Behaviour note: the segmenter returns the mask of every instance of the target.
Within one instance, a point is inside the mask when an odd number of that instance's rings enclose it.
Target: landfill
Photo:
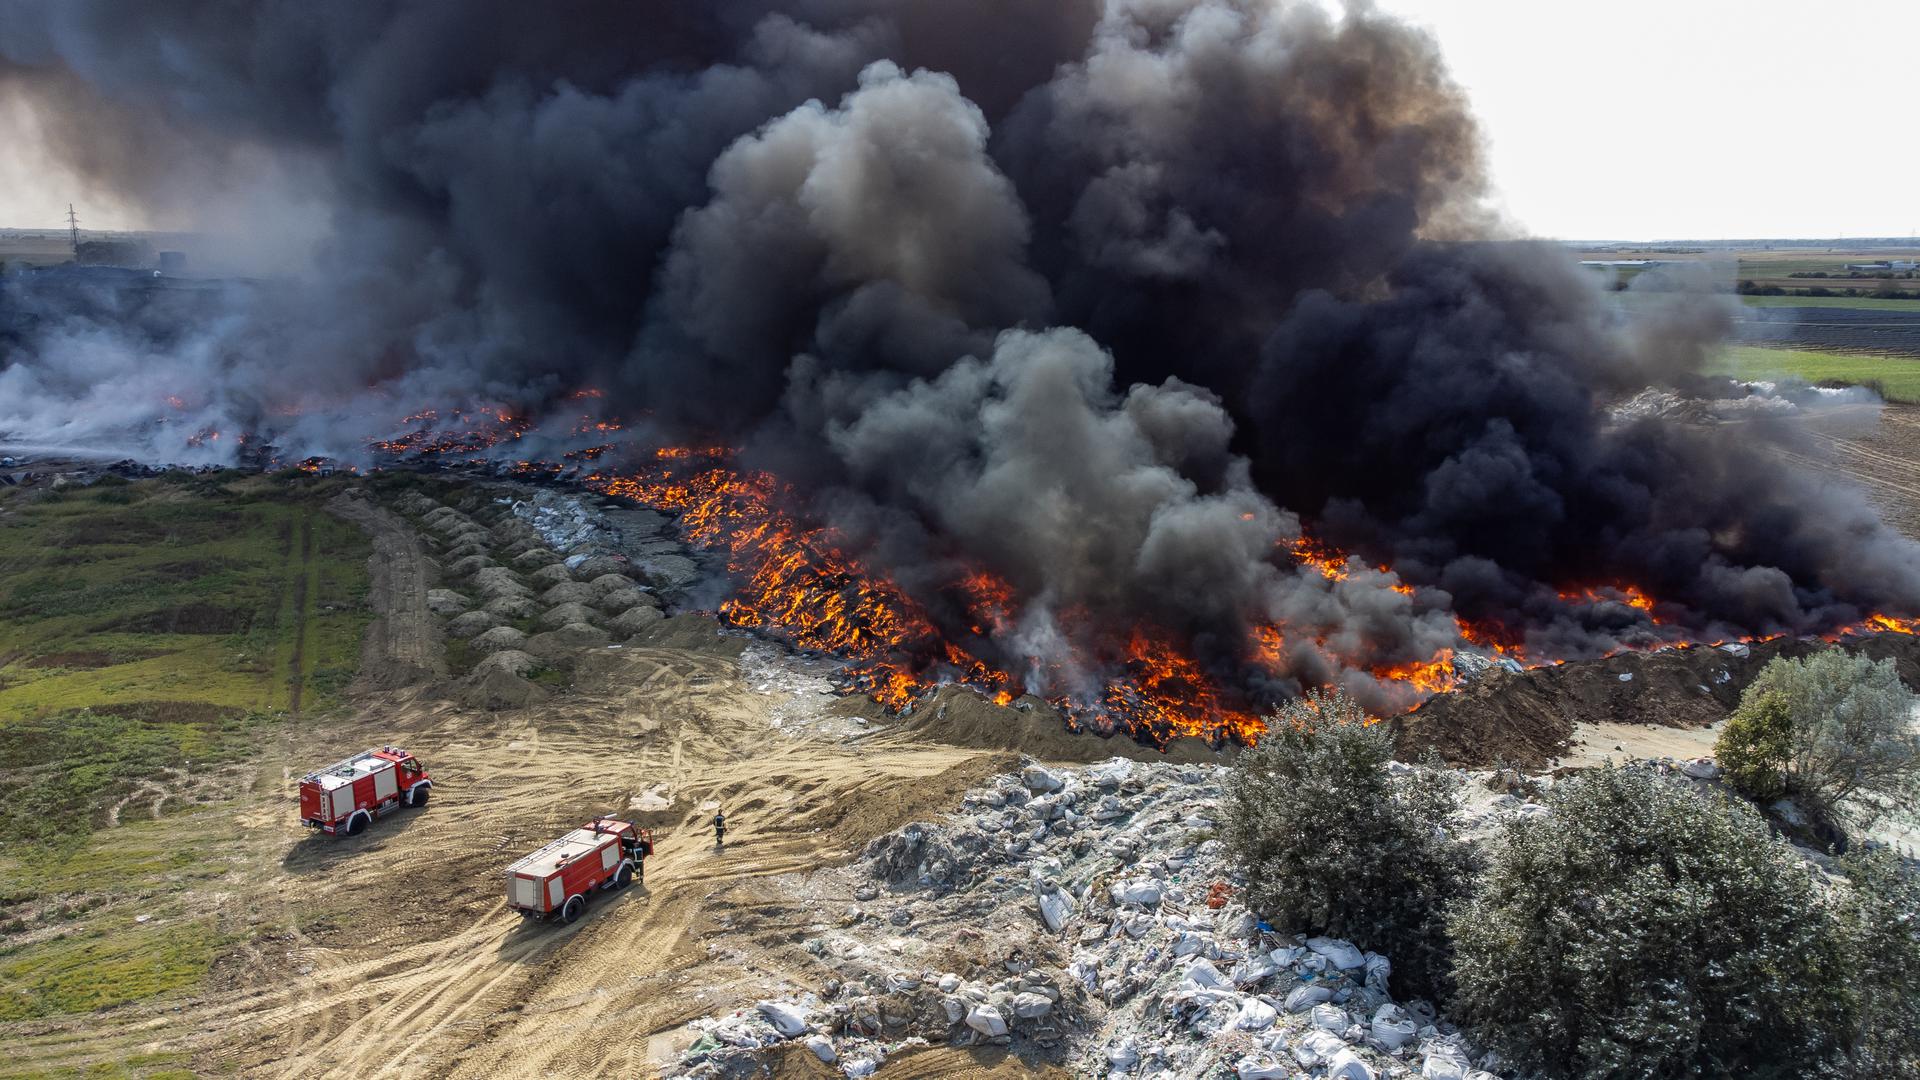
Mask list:
[[[819,983],[692,1022],[693,1044],[663,1070],[668,1077],[711,1078],[763,1075],[797,1045],[852,1079],[874,1074],[891,1059],[928,1045],[1002,1048],[1028,1062],[1061,1065],[1077,1075],[1168,1080],[1199,1077],[1490,1080],[1500,1067],[1424,1000],[1395,1001],[1389,990],[1392,960],[1342,940],[1280,934],[1240,902],[1243,884],[1216,833],[1225,767],[1114,759],[1087,767],[1057,768],[1033,762],[965,795],[960,811],[941,823],[913,823],[874,840],[855,865],[816,872],[794,887],[796,897],[850,900],[835,923],[809,930],[806,947],[818,960]],[[1545,812],[1545,807],[1485,785],[1462,784],[1461,835],[1484,834],[1510,815]]]

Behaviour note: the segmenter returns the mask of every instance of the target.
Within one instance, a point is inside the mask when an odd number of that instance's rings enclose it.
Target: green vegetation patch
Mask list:
[[[1723,349],[1715,368],[1720,372],[1745,380],[1758,380],[1791,377],[1815,384],[1866,386],[1877,390],[1886,400],[1903,403],[1920,403],[1920,358],[1897,357],[1737,346]]]
[[[34,501],[17,495],[0,503],[0,725],[61,712],[167,700],[203,703],[239,712],[322,708],[335,702],[356,668],[359,641],[370,615],[365,602],[368,543],[358,528],[327,513],[312,491],[243,480],[224,487],[210,476],[73,489]]]
[[[87,835],[112,797],[127,791],[141,780],[162,778],[167,770],[209,766],[242,757],[252,743],[248,733],[266,720],[261,714],[242,714],[210,704],[174,701],[123,704],[11,721],[0,727],[0,808],[0,843],[53,844]]]
[[[1745,305],[1752,307],[1827,308],[1895,311],[1909,313],[1920,313],[1920,291],[1911,297],[1899,298],[1854,297],[1780,296],[1743,295],[1740,299]]]
[[[16,950],[0,950],[0,1022],[102,1009],[196,986],[202,980],[224,942],[210,918],[161,927],[149,927],[131,923],[119,928],[88,928],[58,940]]]

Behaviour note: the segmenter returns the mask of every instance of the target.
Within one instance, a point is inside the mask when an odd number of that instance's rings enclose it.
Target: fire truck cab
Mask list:
[[[599,817],[510,865],[505,871],[507,905],[526,917],[570,923],[579,917],[591,892],[621,888],[644,878],[644,860],[653,853],[653,832],[626,821]]]
[[[365,752],[303,777],[299,788],[302,823],[330,834],[356,835],[375,819],[403,806],[425,807],[433,784],[424,765],[402,748],[387,746]]]

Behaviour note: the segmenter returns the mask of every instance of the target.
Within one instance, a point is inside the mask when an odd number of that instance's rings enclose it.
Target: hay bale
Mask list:
[[[616,617],[612,618],[608,624],[614,633],[624,639],[640,633],[663,619],[663,615],[656,607],[636,606],[628,609]]]
[[[600,595],[591,585],[579,582],[567,582],[554,585],[541,594],[540,599],[543,604],[550,607],[564,604],[589,603]]]
[[[528,551],[546,547],[544,540],[537,536],[519,538],[505,544],[500,550],[502,557],[510,560]]]
[[[534,588],[543,590],[573,580],[563,564],[554,563],[539,568],[527,576]]]
[[[531,570],[561,562],[561,556],[548,547],[532,547],[513,557],[513,564],[523,569]]]
[[[509,626],[497,626],[482,633],[473,638],[472,643],[475,648],[488,653],[503,650],[524,648],[528,638],[526,634],[519,630]]]
[[[434,589],[427,592],[426,605],[433,614],[445,617],[453,616],[466,612],[471,605],[469,598],[458,592],[446,589]]]
[[[540,613],[540,607],[529,597],[515,595],[496,597],[483,606],[483,610],[506,621],[514,621],[534,618]]]
[[[398,497],[395,501],[396,506],[404,512],[423,516],[442,507],[436,501],[417,491],[409,491]]]
[[[629,587],[604,594],[593,602],[594,607],[609,615],[615,615],[635,607],[655,607],[658,602],[656,598],[636,587]]]
[[[435,504],[433,508],[423,513],[423,523],[429,527],[437,530],[447,522],[460,519],[462,515],[456,510],[451,507]]]
[[[544,627],[557,628],[574,623],[586,624],[590,625],[599,621],[600,617],[583,603],[562,603],[551,608],[539,617],[539,624]]]
[[[584,582],[606,575],[615,574],[625,575],[630,572],[630,564],[624,559],[608,555],[592,555],[572,566],[573,576],[578,580]]]
[[[470,555],[453,562],[446,567],[447,574],[456,579],[463,579],[473,575],[480,570],[494,565],[491,559],[483,555]]]
[[[447,628],[448,633],[459,638],[472,638],[502,624],[503,620],[492,613],[482,610],[466,612],[452,619]]]

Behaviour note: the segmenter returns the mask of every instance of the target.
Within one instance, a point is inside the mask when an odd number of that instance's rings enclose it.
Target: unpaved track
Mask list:
[[[248,942],[221,959],[207,992],[9,1030],[15,1067],[86,1066],[154,1052],[188,1053],[198,1071],[219,1075],[460,1077],[652,1075],[685,1039],[684,1022],[717,1010],[748,1005],[787,979],[818,987],[827,975],[803,949],[809,921],[834,920],[850,896],[823,911],[798,912],[776,878],[852,858],[874,834],[953,809],[963,791],[1015,762],[1007,753],[931,744],[897,732],[850,741],[778,732],[768,721],[780,699],[749,688],[725,649],[633,648],[597,652],[574,690],[537,709],[484,714],[447,702],[430,682],[394,691],[361,689],[351,718],[294,724],[258,757],[263,783],[227,812],[225,825],[249,857],[220,908],[223,924],[251,927]],[[672,808],[647,820],[661,831],[642,886],[598,897],[572,927],[526,923],[503,906],[501,869],[515,858],[596,814],[625,812],[634,795],[653,788],[671,796]],[[423,604],[433,567],[405,521],[359,499],[340,499],[332,509],[373,533],[376,622],[366,645],[375,683],[445,672],[436,629]],[[353,839],[312,834],[297,824],[297,780],[306,769],[387,741],[402,744],[426,760],[437,782],[429,807],[396,812]],[[903,1078],[1024,1074],[1020,1062],[943,1049],[909,1054],[892,1067]],[[728,848],[716,852],[706,823],[720,804],[730,822]],[[797,1055],[792,1070],[830,1075],[808,1055]]]
[[[676,650],[626,649],[608,680],[632,688],[574,696],[557,707],[505,717],[475,716],[434,703],[393,701],[390,724],[367,715],[343,746],[400,737],[433,768],[439,785],[429,808],[390,816],[356,839],[303,836],[287,813],[280,827],[284,889],[304,911],[309,944],[298,956],[311,972],[191,1005],[172,1021],[202,1033],[187,1038],[206,1069],[252,1075],[593,1076],[651,1071],[649,1040],[742,995],[749,1004],[764,973],[794,961],[780,945],[794,938],[779,898],[755,895],[755,880],[841,861],[885,827],[947,809],[963,788],[1011,762],[1001,755],[875,737],[860,746],[787,738],[767,728],[762,700],[737,680],[732,659]],[[595,813],[622,810],[635,793],[664,782],[674,793],[676,821],[664,828],[644,886],[601,896],[572,928],[526,923],[503,907],[500,871],[511,859]],[[704,824],[716,799],[728,810],[731,843],[718,853]],[[723,914],[730,922],[724,957],[710,960],[703,941]],[[980,1065],[962,1054],[962,1073]]]
[[[447,675],[438,627],[426,607],[426,595],[436,573],[417,535],[402,519],[358,492],[349,491],[329,501],[328,510],[366,530],[374,545],[374,555],[370,557],[370,601],[378,615],[363,641],[360,689],[396,689]]]

